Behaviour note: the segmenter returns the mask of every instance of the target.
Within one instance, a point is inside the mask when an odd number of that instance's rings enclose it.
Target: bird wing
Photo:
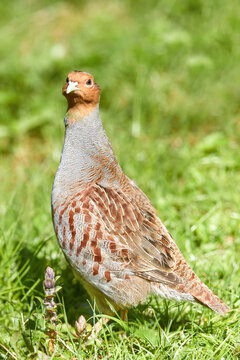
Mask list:
[[[138,276],[151,281],[159,282],[174,286],[183,283],[183,279],[174,271],[176,260],[175,250],[178,249],[167,230],[158,217],[154,208],[143,192],[133,183],[129,182],[128,186],[125,190],[121,188],[109,188],[98,185],[94,185],[88,193],[92,200],[95,204],[98,212],[98,216],[104,222],[107,233],[112,235],[117,241],[120,249],[119,254],[123,263],[128,264],[128,269]]]

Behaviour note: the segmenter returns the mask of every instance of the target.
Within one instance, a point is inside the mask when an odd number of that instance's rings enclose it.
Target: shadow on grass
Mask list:
[[[58,258],[50,261],[43,256],[41,249],[46,245],[44,240],[35,251],[25,247],[21,250],[20,255],[21,261],[20,268],[28,262],[28,271],[21,281],[26,288],[30,288],[34,283],[39,282],[34,289],[34,294],[44,299],[43,286],[43,282],[47,266],[51,266],[55,272],[56,276],[60,275],[60,279],[57,281],[56,286],[61,286],[62,289],[58,292],[60,302],[64,305],[68,321],[72,326],[80,315],[84,315],[88,320],[93,315],[93,311],[89,302],[89,297],[86,291],[81,284],[75,277],[69,265]],[[186,311],[186,304],[179,304],[161,299],[156,297],[151,298],[146,303],[135,308],[129,309],[128,318],[129,324],[142,325],[146,324],[150,327],[154,327],[157,321],[159,327],[165,331],[176,331],[180,328],[192,328],[193,311]]]
[[[184,311],[185,304],[180,304],[165,300],[160,298],[154,297],[157,301],[153,304],[151,300],[143,304],[139,305],[136,309],[130,309],[128,318],[130,322],[133,321],[137,318],[143,324],[152,324],[153,327],[157,321],[159,327],[165,331],[177,331],[179,328],[186,327],[186,325],[191,323],[191,320],[189,314],[191,315],[191,313]]]
[[[28,273],[23,277],[22,282],[26,288],[30,288],[34,283],[38,282],[37,286],[34,289],[35,294],[43,298],[44,300],[43,283],[47,266],[52,267],[55,272],[55,276],[60,276],[55,285],[63,288],[58,293],[59,299],[64,305],[69,323],[73,325],[79,316],[83,315],[88,319],[92,314],[91,308],[88,301],[89,297],[87,293],[79,281],[76,279],[67,262],[64,264],[64,268],[59,268],[59,263],[62,264],[63,262],[57,259],[50,262],[43,257],[38,256],[39,249],[34,251],[24,246],[20,253],[21,262],[19,267],[23,267],[28,262]]]

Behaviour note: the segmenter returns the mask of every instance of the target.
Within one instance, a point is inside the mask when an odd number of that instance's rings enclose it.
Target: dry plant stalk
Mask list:
[[[55,274],[53,269],[52,268],[48,266],[45,273],[45,279],[43,283],[44,289],[45,297],[43,302],[46,310],[46,314],[45,317],[47,324],[47,329],[46,334],[47,334],[49,338],[48,347],[49,345],[49,350],[51,354],[54,352],[54,345],[56,338],[56,334],[57,314],[56,309],[57,307],[55,301],[54,303],[54,298],[56,294],[55,284],[55,280],[54,278]]]

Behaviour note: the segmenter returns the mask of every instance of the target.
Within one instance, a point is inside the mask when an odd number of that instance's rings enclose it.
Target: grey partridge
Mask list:
[[[170,234],[159,218],[155,209],[145,194],[123,172],[116,158],[108,138],[103,128],[99,112],[100,88],[95,82],[93,76],[85,72],[71,71],[61,91],[68,101],[68,107],[65,119],[65,138],[60,163],[56,175],[52,192],[52,210],[54,226],[58,241],[71,267],[99,308],[105,314],[113,314],[108,303],[117,311],[122,309],[124,313],[130,307],[145,302],[147,296],[152,293],[157,294],[164,298],[178,300],[198,301],[223,316],[229,309],[197,276],[185,260]]]

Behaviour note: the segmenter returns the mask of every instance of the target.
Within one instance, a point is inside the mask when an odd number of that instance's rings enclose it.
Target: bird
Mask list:
[[[155,294],[163,298],[181,301],[197,302],[222,315],[229,311],[229,307],[212,292],[199,278],[186,261],[172,237],[158,216],[157,212],[148,198],[135,183],[125,175],[116,157],[110,142],[103,127],[99,111],[100,89],[93,76],[87,72],[75,70],[70,72],[62,89],[62,93],[67,100],[68,106],[64,120],[65,126],[65,138],[59,166],[55,178],[52,191],[52,215],[55,232],[61,248],[71,268],[99,309],[107,317],[100,323],[96,324],[95,333],[101,330],[102,323],[108,321],[108,316],[120,311],[122,319],[126,319],[128,309],[144,303],[148,295]]]

